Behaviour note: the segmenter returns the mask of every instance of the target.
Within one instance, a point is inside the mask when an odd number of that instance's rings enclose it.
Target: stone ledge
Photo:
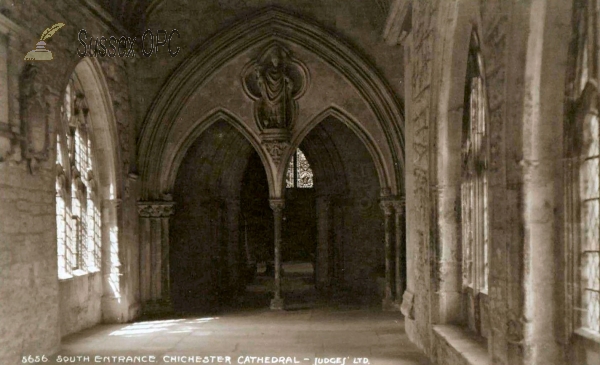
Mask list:
[[[486,344],[480,337],[459,326],[453,325],[438,325],[433,327],[434,337],[436,337],[435,346],[443,346],[454,355],[461,360],[459,364],[472,365],[487,365],[491,363]],[[439,353],[440,349],[436,348],[434,353]]]
[[[587,349],[600,353],[600,334],[594,332],[584,328],[580,328],[574,331],[575,338],[575,342],[576,341],[580,343]]]

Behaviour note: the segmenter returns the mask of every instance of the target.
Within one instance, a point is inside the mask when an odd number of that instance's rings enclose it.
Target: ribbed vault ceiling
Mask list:
[[[145,15],[150,8],[158,8],[164,0],[95,0],[98,4],[112,16],[116,20],[127,29],[135,33],[141,30],[145,27]],[[379,8],[384,18],[387,14],[391,0],[368,0],[373,2],[376,7]],[[232,5],[228,3],[240,3],[241,6],[246,2],[243,0],[218,0],[220,4],[227,5]]]

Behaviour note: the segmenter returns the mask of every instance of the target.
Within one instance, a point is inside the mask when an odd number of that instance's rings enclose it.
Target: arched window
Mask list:
[[[101,233],[100,214],[100,205],[94,173],[94,158],[88,107],[77,77],[73,74],[65,91],[63,103],[61,109],[62,129],[57,135],[57,171],[56,196],[58,267],[60,279],[91,272],[100,270]]]
[[[462,140],[461,218],[463,273],[463,287],[468,290],[473,302],[480,300],[477,293],[487,293],[488,281],[488,258],[489,236],[488,211],[488,182],[487,169],[489,157],[487,117],[487,105],[485,87],[483,76],[483,64],[476,33],[472,33],[471,44],[469,51],[465,87],[465,109],[463,117]],[[479,313],[475,313],[480,305],[469,306],[469,318],[480,318]],[[479,325],[475,324],[472,326],[479,332]],[[470,325],[474,321],[469,320]]]
[[[600,333],[600,190],[600,136],[597,101],[599,97],[598,90],[598,28],[597,1],[583,0],[575,2],[574,31],[575,35],[572,50],[576,56],[569,78],[569,99],[567,124],[565,128],[567,139],[566,152],[571,162],[567,172],[567,227],[571,234],[567,235],[569,248],[573,250],[575,273],[573,280],[575,291],[574,314],[574,327],[591,331],[596,334]]]
[[[313,172],[303,152],[298,148],[292,157],[289,162],[287,171],[286,176],[286,188],[313,188]]]

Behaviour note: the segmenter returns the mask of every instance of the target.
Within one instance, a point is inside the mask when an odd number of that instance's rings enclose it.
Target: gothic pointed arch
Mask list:
[[[231,112],[224,108],[219,108],[212,111],[207,115],[200,118],[189,129],[185,134],[186,138],[174,149],[174,153],[166,158],[167,163],[165,165],[167,172],[164,176],[165,181],[161,182],[161,186],[165,186],[165,191],[172,191],[180,165],[190,147],[197,140],[200,135],[218,121],[223,121],[233,126],[252,146],[255,149],[264,165],[267,173],[267,179],[270,180],[271,176],[269,169],[268,159],[260,146],[260,142],[251,130],[236,116]],[[271,180],[268,184],[272,185]]]
[[[287,154],[283,156],[284,161],[288,161],[292,155],[300,145],[307,135],[320,123],[328,118],[332,117],[346,125],[361,141],[369,153],[372,159],[376,169],[379,181],[379,185],[382,189],[388,187],[386,177],[389,176],[389,171],[386,171],[387,167],[382,158],[382,153],[379,146],[375,143],[373,139],[361,125],[362,124],[349,113],[337,105],[333,105],[314,116],[295,136],[290,144],[296,148],[289,149]],[[278,179],[285,179],[285,169],[279,172]]]
[[[325,30],[316,24],[276,8],[267,8],[253,16],[228,27],[196,49],[178,67],[164,85],[148,111],[138,143],[138,154],[141,182],[141,198],[145,200],[158,198],[169,189],[163,184],[169,180],[163,175],[169,170],[164,167],[170,163],[164,155],[169,146],[180,145],[180,141],[169,140],[169,134],[174,128],[187,103],[194,97],[194,93],[216,72],[230,61],[243,52],[271,41],[281,41],[299,46],[315,55],[344,78],[360,96],[375,117],[370,122],[382,131],[382,137],[378,142],[380,155],[378,159],[386,166],[380,170],[383,186],[390,188],[392,194],[401,194],[403,190],[404,149],[403,112],[400,101],[387,83],[364,57],[337,35]],[[283,186],[276,158],[269,158],[267,166],[270,182],[269,190],[272,196],[280,196]],[[247,125],[252,125],[250,121],[242,120]],[[289,145],[284,145],[283,149],[289,149]]]
[[[123,300],[119,254],[121,247],[119,231],[118,208],[122,191],[120,147],[117,135],[117,127],[108,86],[100,65],[95,59],[85,58],[76,65],[69,77],[62,97],[60,122],[56,125],[56,163],[57,167],[56,196],[58,276],[61,280],[90,274],[90,279],[102,288],[101,292],[92,293],[85,303],[98,312],[98,318],[102,317],[107,321],[120,321],[128,316],[127,300]],[[60,310],[64,321],[69,322],[73,312],[78,310],[78,300],[65,295]],[[65,330],[70,332],[95,324],[83,321],[65,326]],[[71,294],[71,286],[80,281],[61,281],[61,290]]]

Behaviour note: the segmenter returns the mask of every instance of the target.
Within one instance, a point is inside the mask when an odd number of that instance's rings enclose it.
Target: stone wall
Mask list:
[[[394,88],[396,93],[401,97],[403,93],[402,80],[403,72],[402,63],[396,61],[403,55],[399,51],[386,47],[379,39],[385,18],[385,12],[373,2],[357,0],[340,2],[336,0],[319,1],[303,0],[249,0],[229,2],[210,0],[198,2],[180,1],[157,2],[158,6],[151,8],[148,17],[148,28],[153,29],[177,29],[182,34],[180,39],[174,38],[174,43],[181,47],[180,53],[174,58],[157,56],[147,59],[144,64],[148,66],[138,72],[139,81],[136,92],[135,103],[142,116],[157,95],[159,89],[173,71],[195,48],[207,46],[210,38],[237,21],[250,18],[253,13],[274,7],[311,21],[339,35],[340,38],[360,50],[367,58],[384,76]]]
[[[414,296],[412,303],[406,303],[413,308],[406,321],[406,331],[412,341],[423,350],[429,349],[430,337],[429,333],[430,327],[430,249],[432,222],[431,186],[431,137],[433,96],[432,89],[433,57],[437,3],[436,1],[419,1],[413,3],[412,32],[405,48],[410,54],[408,64],[410,76],[407,95],[408,104],[405,125],[406,151],[406,173],[407,257],[412,259],[407,275],[408,281],[407,291]]]
[[[505,364],[569,364],[566,355],[574,345],[567,340],[574,334],[564,327],[572,314],[565,310],[569,301],[564,292],[569,286],[562,273],[566,251],[563,233],[564,192],[561,180],[565,77],[571,8],[569,2],[551,1],[514,2],[461,0],[452,2],[412,1],[412,28],[402,42],[405,52],[405,74],[414,84],[406,94],[406,180],[407,192],[407,255],[417,260],[408,263],[408,292],[415,290],[413,309],[407,311],[406,329],[411,340],[425,350],[439,364],[482,363]],[[472,304],[465,300],[461,286],[460,243],[460,156],[461,127],[464,105],[464,84],[469,41],[472,30],[480,36],[483,57],[490,141],[490,162],[488,167],[490,220],[489,283],[481,319],[486,337],[474,334],[467,329],[466,306]],[[583,363],[594,356],[589,343],[582,340],[589,354],[573,358],[574,363]],[[423,52],[423,44],[432,46],[433,51]],[[411,295],[405,296],[405,307],[409,308]]]
[[[26,63],[22,58],[34,47],[44,29],[58,22],[66,23],[47,43],[54,56],[54,61],[39,63],[40,68],[38,86],[46,91],[44,97],[48,105],[48,129],[45,136],[35,138],[47,138],[48,154],[37,160],[24,161],[15,135],[13,150],[0,165],[0,258],[0,294],[3,299],[0,312],[2,346],[0,350],[0,364],[21,364],[21,356],[49,354],[57,350],[61,336],[100,322],[101,274],[59,283],[57,272],[56,219],[55,202],[55,133],[63,92],[69,77],[80,59],[77,55],[77,33],[82,27],[97,34],[115,34],[117,30],[110,28],[95,15],[77,2],[67,0],[49,3],[39,2],[33,6],[28,2],[5,2],[0,5],[0,12],[22,29],[9,35],[8,70],[8,105],[0,105],[9,109],[9,123],[13,132],[18,135],[24,124],[33,120],[20,121],[19,78]],[[101,63],[108,82],[111,98],[120,106],[114,105],[120,127],[118,143],[123,164],[116,168],[125,180],[127,175],[134,136],[128,102],[128,85],[126,65],[122,60],[104,59]],[[121,249],[123,302],[133,305],[135,287],[127,281],[135,278],[130,270],[135,270],[131,254],[137,245],[135,237],[135,225],[124,225],[122,220],[119,228]],[[131,203],[131,198],[123,194],[123,207]],[[114,187],[119,195],[124,187]],[[126,314],[121,320],[130,319]]]

